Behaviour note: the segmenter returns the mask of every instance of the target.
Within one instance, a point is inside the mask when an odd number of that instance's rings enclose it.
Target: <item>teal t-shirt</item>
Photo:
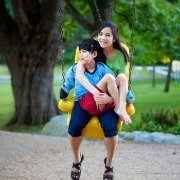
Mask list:
[[[115,74],[116,76],[121,73],[123,73],[127,74],[127,65],[124,61],[124,56],[121,51],[117,50],[116,51],[115,56],[113,58],[109,59],[106,60],[106,63],[111,69]]]

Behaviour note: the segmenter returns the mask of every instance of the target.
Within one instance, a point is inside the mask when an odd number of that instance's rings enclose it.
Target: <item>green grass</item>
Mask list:
[[[8,124],[8,122],[13,115],[14,111],[14,101],[11,87],[9,83],[4,82],[0,82],[0,108],[1,106],[0,111],[0,128],[2,128],[7,122]]]
[[[140,124],[141,117],[140,119],[141,113],[147,112],[152,108],[157,108],[161,109],[166,108],[179,109],[180,107],[180,85],[175,82],[172,81],[171,84],[170,88],[170,92],[166,93],[163,92],[164,87],[164,83],[161,79],[161,81],[157,81],[156,85],[153,89],[152,84],[152,83],[148,81],[134,81],[133,84],[132,89],[135,94],[136,98],[134,105],[136,109],[136,111],[135,116],[134,114],[132,118],[133,120],[133,124],[125,126],[123,126],[123,130],[131,131],[134,130],[135,126],[137,129],[139,122]]]
[[[134,114],[132,118],[134,122],[130,125],[123,126],[123,130],[129,131],[138,130],[138,125],[141,121],[140,117],[142,112],[148,112],[151,107],[156,108],[154,107],[163,108],[170,108],[175,109],[180,108],[180,83],[179,83],[172,81],[171,84],[170,88],[170,92],[166,93],[163,92],[164,86],[164,81],[160,80],[156,80],[156,85],[153,89],[151,81],[146,80],[148,81],[133,81],[132,84],[132,90],[135,94],[136,99],[134,103],[135,109],[136,107],[136,111],[135,116]],[[11,88],[10,83],[0,81],[0,128],[1,130],[10,119],[13,115],[14,111],[14,102]],[[61,85],[61,81],[60,80],[54,82],[54,93],[57,99],[58,101],[59,99],[59,89]],[[9,75],[7,69],[1,66],[0,67],[0,76],[5,76]],[[56,77],[61,77],[61,68],[62,67],[58,66],[54,69],[54,73]],[[19,131],[35,131],[41,127],[36,128],[32,127],[32,129],[30,129],[26,127],[22,127]],[[144,76],[149,76],[145,71],[141,71],[143,72]],[[68,67],[66,65],[65,70],[66,73]]]

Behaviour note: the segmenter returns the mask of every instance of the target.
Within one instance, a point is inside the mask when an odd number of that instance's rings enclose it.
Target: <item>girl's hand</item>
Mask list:
[[[100,93],[99,91],[99,93],[94,95],[94,99],[96,102],[96,104],[104,104],[105,106],[105,104],[113,102],[113,99],[105,93]]]
[[[98,109],[101,111],[103,111],[105,107],[105,104],[98,104],[96,103],[97,110]]]

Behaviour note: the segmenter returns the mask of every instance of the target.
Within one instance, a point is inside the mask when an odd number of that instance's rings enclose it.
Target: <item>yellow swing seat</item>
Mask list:
[[[93,138],[102,139],[104,138],[104,134],[98,119],[96,116],[93,116],[90,121],[83,130],[82,135],[83,137],[88,138]],[[59,109],[63,111],[67,112],[67,126],[69,126],[70,118],[71,118],[71,114],[74,104],[75,99],[75,95],[72,97],[68,98],[65,100],[60,100],[58,104]],[[135,112],[135,108],[134,108],[133,104],[130,104],[126,106],[126,110],[128,114],[128,115],[132,116]],[[79,50],[77,46],[75,58],[75,62],[78,62],[79,60]],[[120,119],[119,118],[118,125],[118,132],[122,131],[121,130],[123,121]],[[110,120],[111,122],[111,119]]]

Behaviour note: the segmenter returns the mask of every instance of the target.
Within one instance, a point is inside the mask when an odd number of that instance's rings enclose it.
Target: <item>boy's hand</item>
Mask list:
[[[61,87],[59,94],[60,92],[60,99],[64,99],[67,98],[68,94],[69,93],[66,93]]]

